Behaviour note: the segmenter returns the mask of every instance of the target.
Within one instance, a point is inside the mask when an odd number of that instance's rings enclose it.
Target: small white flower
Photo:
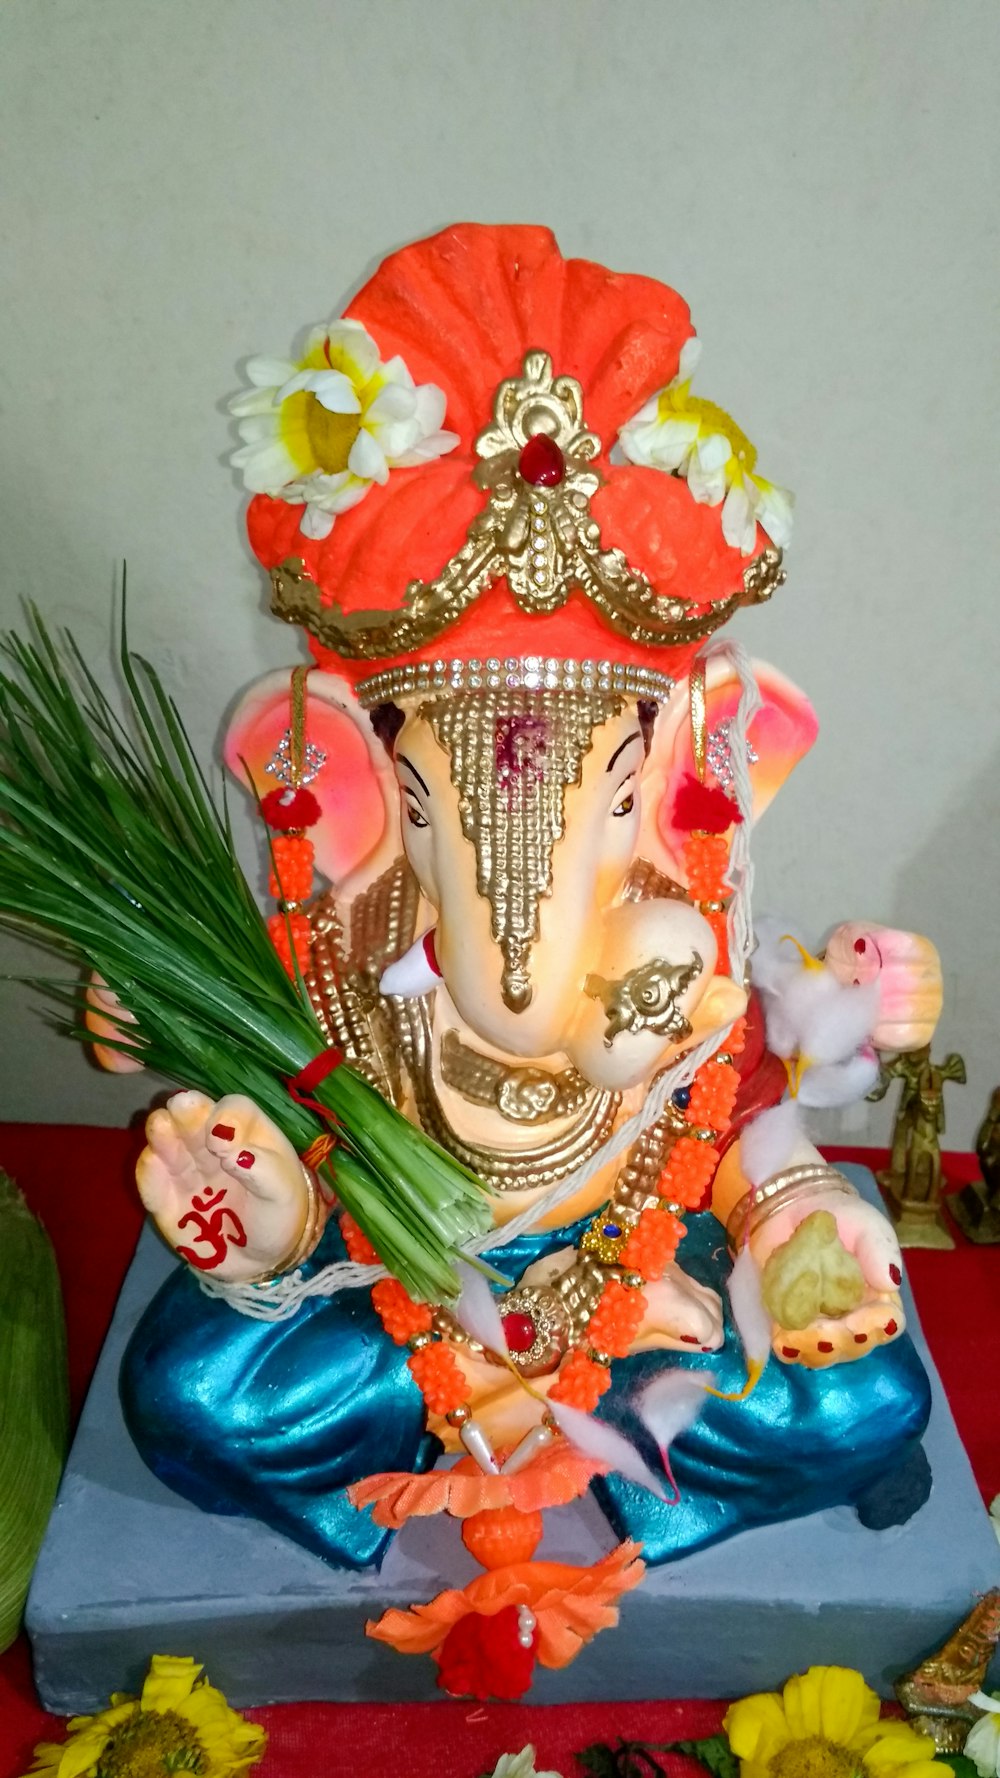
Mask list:
[[[971,1728],[966,1739],[964,1753],[974,1764],[981,1778],[1000,1778],[1000,1699],[977,1690],[967,1701],[986,1712]]]
[[[417,387],[400,356],[383,363],[375,343],[360,322],[340,319],[311,333],[301,362],[261,357],[251,358],[245,370],[251,386],[229,402],[243,442],[230,459],[242,471],[247,489],[305,507],[299,526],[304,535],[319,539],[329,534],[337,515],[360,503],[373,483],[385,485],[391,469],[419,465],[456,448],[459,436],[443,429],[445,393],[433,383]]]
[[[503,1754],[489,1778],[561,1778],[560,1774],[553,1771],[537,1772],[534,1764],[535,1752],[533,1745],[528,1744],[517,1754]]]
[[[745,555],[753,554],[758,522],[778,548],[786,548],[791,538],[793,495],[755,474],[756,450],[729,415],[712,403],[690,396],[690,383],[700,356],[700,342],[693,336],[682,348],[677,375],[620,430],[618,442],[624,456],[633,463],[653,467],[686,478],[692,497],[701,504],[722,505],[722,530],[727,543]]]

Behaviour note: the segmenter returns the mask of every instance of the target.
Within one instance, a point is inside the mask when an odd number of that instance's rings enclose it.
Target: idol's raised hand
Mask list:
[[[231,1094],[215,1103],[202,1093],[190,1091],[174,1094],[165,1107],[154,1111],[146,1122],[147,1145],[137,1162],[136,1177],[141,1200],[167,1242],[189,1265],[227,1283],[244,1282],[284,1271],[301,1262],[318,1239],[330,1210],[326,1199],[283,1134],[246,1096]]]

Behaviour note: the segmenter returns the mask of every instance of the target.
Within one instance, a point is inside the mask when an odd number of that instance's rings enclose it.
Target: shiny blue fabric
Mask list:
[[[754,1526],[779,1522],[856,1500],[896,1467],[926,1429],[931,1403],[929,1379],[908,1335],[869,1353],[862,1360],[815,1371],[771,1360],[749,1399],[732,1403],[709,1397],[696,1423],[671,1447],[671,1467],[681,1495],[678,1505],[666,1506],[648,1491],[612,1475],[594,1481],[594,1492],[618,1535],[643,1542],[646,1562],[655,1566]],[[731,1322],[723,1286],[730,1267],[723,1231],[712,1214],[689,1216],[681,1253],[682,1269],[722,1294],[726,1309],[725,1346],[712,1354],[640,1354],[614,1364],[612,1385],[597,1411],[636,1442],[653,1468],[660,1470],[658,1452],[634,1411],[637,1394],[665,1365],[710,1371],[715,1388],[739,1392],[746,1378],[741,1346]]]
[[[275,1324],[252,1320],[200,1291],[196,1275],[183,1265],[162,1285],[137,1326],[123,1360],[120,1389],[126,1424],[144,1460],[164,1483],[206,1511],[254,1516],[339,1567],[379,1566],[393,1536],[349,1504],[345,1491],[350,1483],[383,1469],[421,1471],[432,1466],[442,1446],[425,1432],[423,1401],[406,1367],[407,1352],[386,1336],[366,1290],[347,1291],[332,1299],[310,1297],[290,1320]],[[336,1223],[330,1224],[304,1273],[346,1257]]]
[[[194,1274],[180,1267],[154,1298],[134,1333],[123,1362],[121,1392],[126,1421],[142,1457],[166,1484],[206,1510],[255,1516],[335,1565],[356,1568],[379,1564],[392,1537],[350,1506],[343,1492],[351,1482],[384,1469],[424,1470],[433,1464],[441,1445],[425,1433],[422,1399],[406,1368],[406,1354],[385,1335],[366,1290],[307,1300],[295,1317],[278,1325],[252,1321],[201,1292]],[[612,1475],[595,1483],[595,1491],[616,1533],[643,1541],[647,1561],[657,1564],[745,1529],[855,1500],[911,1447],[927,1424],[929,1381],[907,1336],[855,1363],[816,1373],[772,1362],[749,1401],[734,1404],[709,1398],[698,1423],[675,1444],[671,1459],[683,1498],[675,1508]],[[716,1354],[642,1354],[617,1362],[600,1413],[632,1435],[655,1466],[659,1461],[634,1413],[636,1391],[666,1365],[712,1370],[718,1388],[738,1389],[745,1379],[739,1342],[728,1323],[724,1348]],[[682,1251],[683,1269],[720,1291],[729,1266],[721,1225],[708,1213],[691,1217]],[[533,1260],[578,1241],[586,1220],[557,1231],[521,1239],[490,1253],[498,1268],[516,1279]],[[330,1225],[307,1271],[344,1256],[339,1232]]]

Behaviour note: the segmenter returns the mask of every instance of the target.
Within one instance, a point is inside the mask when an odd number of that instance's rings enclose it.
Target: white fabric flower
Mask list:
[[[560,1774],[554,1771],[538,1772],[534,1764],[535,1752],[533,1745],[528,1744],[517,1754],[505,1754],[501,1756],[490,1778],[561,1778]]]
[[[754,552],[758,522],[778,548],[786,548],[791,538],[793,495],[755,474],[756,450],[728,414],[709,402],[690,396],[690,384],[700,356],[700,343],[693,335],[682,348],[676,377],[648,401],[620,431],[618,442],[626,460],[684,477],[696,502],[722,506],[722,530],[727,543],[747,556]]]
[[[981,1691],[975,1691],[967,1701],[986,1712],[971,1728],[965,1742],[964,1753],[974,1764],[981,1778],[1000,1778],[1000,1700]]]
[[[417,387],[404,361],[398,356],[383,364],[375,343],[360,322],[339,319],[311,333],[301,362],[253,357],[245,367],[250,386],[228,404],[239,422],[241,445],[230,457],[242,471],[247,489],[305,507],[299,526],[306,536],[319,539],[329,534],[337,515],[360,503],[373,483],[385,485],[391,469],[418,465],[453,450],[459,435],[442,429],[446,403],[443,391],[432,383]]]

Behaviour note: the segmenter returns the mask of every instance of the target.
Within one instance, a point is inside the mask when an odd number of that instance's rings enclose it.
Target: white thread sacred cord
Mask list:
[[[708,643],[701,653],[706,665],[717,659],[730,666],[740,681],[740,696],[729,734],[733,778],[731,791],[744,820],[734,828],[728,877],[733,891],[728,913],[729,962],[734,979],[741,982],[753,947],[751,904],[753,869],[750,853],[752,795],[747,752],[748,729],[762,703],[750,660],[740,643],[721,639]],[[484,1254],[538,1228],[553,1210],[576,1195],[596,1174],[635,1143],[644,1132],[662,1116],[670,1096],[692,1082],[698,1070],[719,1048],[729,1027],[720,1027],[659,1077],[640,1107],[586,1161],[518,1216],[467,1243],[468,1253]],[[298,1270],[265,1284],[226,1284],[199,1274],[199,1283],[205,1294],[221,1298],[247,1318],[277,1322],[291,1318],[308,1297],[330,1297],[346,1289],[369,1287],[389,1274],[383,1266],[344,1261],[328,1265],[307,1279]]]

